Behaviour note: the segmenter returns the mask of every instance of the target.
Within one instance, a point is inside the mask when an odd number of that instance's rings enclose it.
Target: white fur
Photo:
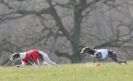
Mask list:
[[[44,60],[49,64],[57,64],[55,62],[51,61],[47,54],[45,52],[38,50],[39,53],[43,56],[43,60]]]
[[[23,59],[26,57],[26,52],[21,52],[20,54],[20,58]]]
[[[86,48],[86,47],[82,49],[80,53],[84,53],[83,52]]]

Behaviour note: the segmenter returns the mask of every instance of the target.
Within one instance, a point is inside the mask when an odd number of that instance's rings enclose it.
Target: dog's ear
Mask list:
[[[14,56],[15,58],[19,58],[20,57],[20,53],[16,53]]]
[[[86,50],[89,51],[92,49],[88,47],[87,48],[86,46]]]
[[[15,53],[10,56],[10,60],[12,61],[20,57],[20,53]]]
[[[83,45],[78,45],[79,49],[81,50],[86,46]]]

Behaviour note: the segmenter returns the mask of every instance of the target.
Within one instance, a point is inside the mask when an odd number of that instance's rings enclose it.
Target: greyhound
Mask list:
[[[15,61],[21,60],[21,63],[23,64],[16,66],[18,67],[23,66],[29,64],[34,65],[32,66],[39,65],[39,58],[42,57],[43,58],[43,62],[46,64],[53,64],[51,65],[56,64],[55,62],[51,61],[47,54],[44,52],[39,50],[33,49],[31,50],[30,50],[26,52],[15,53],[10,56],[10,60],[13,64]]]
[[[104,60],[108,57],[109,57],[115,62],[120,64],[123,63],[127,64],[128,63],[124,60],[120,60],[118,57],[118,54],[115,54],[117,53],[112,50],[104,49],[95,49],[87,47],[83,47],[85,48],[82,48],[81,52],[79,53],[83,55],[84,54],[90,54],[93,58],[93,62],[95,62],[96,58],[99,62]]]

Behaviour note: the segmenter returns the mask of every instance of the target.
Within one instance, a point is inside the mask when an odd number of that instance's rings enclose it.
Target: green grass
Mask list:
[[[133,62],[128,62],[128,65],[123,64],[121,65],[117,64],[112,62],[113,63],[100,63],[102,64],[98,67],[96,67],[96,64],[98,63],[94,63],[76,64],[66,64],[62,65],[48,66],[40,66],[36,67],[28,66],[22,68],[10,67],[0,67],[0,81],[133,81]]]

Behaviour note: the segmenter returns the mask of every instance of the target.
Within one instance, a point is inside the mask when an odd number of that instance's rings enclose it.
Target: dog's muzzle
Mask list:
[[[80,52],[80,55],[82,58],[86,55],[84,53]]]
[[[12,63],[13,63],[13,60],[8,60]]]
[[[10,58],[9,61],[11,62],[15,61],[14,60]]]

